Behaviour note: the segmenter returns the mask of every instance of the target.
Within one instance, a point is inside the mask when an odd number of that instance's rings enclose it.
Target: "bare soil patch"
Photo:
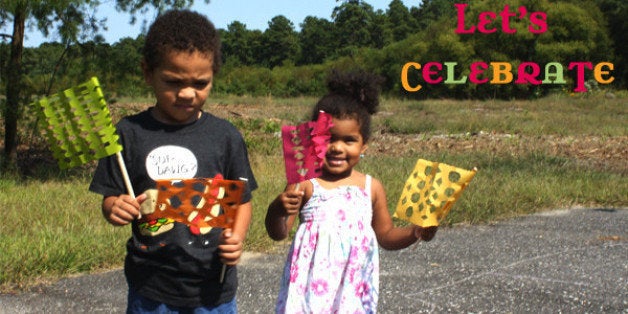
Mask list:
[[[445,151],[452,153],[462,153],[480,151],[491,152],[497,155],[508,155],[515,156],[524,155],[531,152],[537,152],[547,155],[568,158],[594,169],[609,170],[628,176],[628,136],[595,136],[585,135],[565,136],[557,135],[529,136],[518,134],[510,134],[487,132],[460,134],[400,134],[388,133],[382,130],[375,130],[370,143],[368,153],[387,156],[406,156],[424,153],[437,153]],[[210,105],[208,110],[213,113],[224,118],[237,117],[248,119],[262,118],[269,119],[275,119],[273,113],[280,112],[287,108],[276,108],[276,112],[270,111],[268,106],[264,106],[244,104],[227,105]]]
[[[490,152],[499,156],[518,156],[533,152],[538,152],[548,156],[554,156],[568,158],[593,169],[608,170],[624,175],[628,175],[628,136],[601,136],[579,135],[571,136],[551,135],[533,136],[487,132],[456,134],[395,134],[376,129],[369,144],[368,154],[387,156],[405,156],[444,152],[455,153]],[[222,118],[255,119],[265,119],[277,121],[280,125],[290,123],[277,118],[281,112],[291,109],[281,105],[273,106],[259,104],[210,104],[206,105],[206,110]],[[44,164],[52,166],[56,164],[49,152],[42,146],[43,140],[31,140],[20,145],[18,154],[20,168],[27,172],[35,166]],[[109,105],[114,121],[127,114],[143,110],[152,105],[145,103],[120,103]],[[3,136],[0,140],[0,146],[4,147]]]
[[[369,149],[369,153],[373,153],[393,156],[401,156],[419,153],[436,153],[444,151],[462,153],[480,151],[487,151],[499,155],[519,156],[532,152],[538,152],[547,155],[573,159],[582,164],[593,168],[610,170],[628,176],[628,136],[607,137],[591,136],[568,136],[548,135],[535,137],[519,135],[481,132],[474,134],[431,135],[378,134],[374,136]]]

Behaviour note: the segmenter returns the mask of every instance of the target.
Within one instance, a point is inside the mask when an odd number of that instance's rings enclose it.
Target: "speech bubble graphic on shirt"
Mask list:
[[[198,170],[198,162],[196,157],[192,151],[185,147],[174,145],[164,145],[154,149],[147,155],[145,163],[146,169],[148,174],[151,179],[156,180],[174,178],[186,179],[195,177]]]

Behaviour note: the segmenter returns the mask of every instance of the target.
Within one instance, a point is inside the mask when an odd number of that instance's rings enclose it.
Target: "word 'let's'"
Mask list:
[[[458,34],[473,34],[477,31],[484,34],[488,34],[497,32],[497,28],[493,26],[493,22],[497,20],[498,16],[501,18],[501,31],[504,33],[513,34],[517,32],[517,29],[511,28],[511,18],[522,20],[528,18],[531,24],[528,28],[528,31],[534,34],[540,34],[547,31],[547,14],[544,12],[532,12],[528,17],[528,11],[525,6],[520,6],[516,11],[511,12],[509,5],[505,5],[502,11],[498,13],[490,11],[483,12],[478,15],[478,20],[477,25],[472,25],[466,28],[465,17],[465,10],[468,4],[455,4],[457,12],[457,27],[455,31]]]

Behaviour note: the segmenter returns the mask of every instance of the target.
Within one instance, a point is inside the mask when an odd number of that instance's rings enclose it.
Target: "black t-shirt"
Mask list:
[[[242,136],[231,123],[204,112],[200,119],[190,124],[174,126],[160,123],[151,116],[149,110],[124,118],[117,124],[117,132],[124,148],[122,153],[132,186],[136,195],[155,189],[155,179],[213,178],[218,174],[229,180],[248,179],[242,199],[242,204],[251,201],[251,191],[258,187],[250,167],[246,147]],[[157,232],[148,232],[134,220],[132,224],[132,235],[127,244],[127,254],[125,262],[125,273],[129,287],[144,296],[170,305],[191,307],[216,305],[230,301],[235,297],[237,286],[237,272],[235,267],[228,267],[223,282],[219,280],[222,269],[217,247],[222,229],[216,228],[195,232],[185,224],[170,221],[159,227]],[[104,196],[115,196],[127,193],[116,156],[100,159],[89,189]]]

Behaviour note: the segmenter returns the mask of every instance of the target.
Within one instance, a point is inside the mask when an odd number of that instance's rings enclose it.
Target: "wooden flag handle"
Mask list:
[[[133,188],[131,184],[125,164],[122,156],[121,152],[117,152],[116,155],[119,167],[122,174],[127,191],[127,192],[132,198],[136,198]],[[137,218],[137,219],[141,219],[141,212],[140,212]]]
[[[119,167],[123,177],[124,181],[128,194],[134,198],[136,197],[131,184],[125,164],[122,156],[120,152],[117,152],[116,154]]]

